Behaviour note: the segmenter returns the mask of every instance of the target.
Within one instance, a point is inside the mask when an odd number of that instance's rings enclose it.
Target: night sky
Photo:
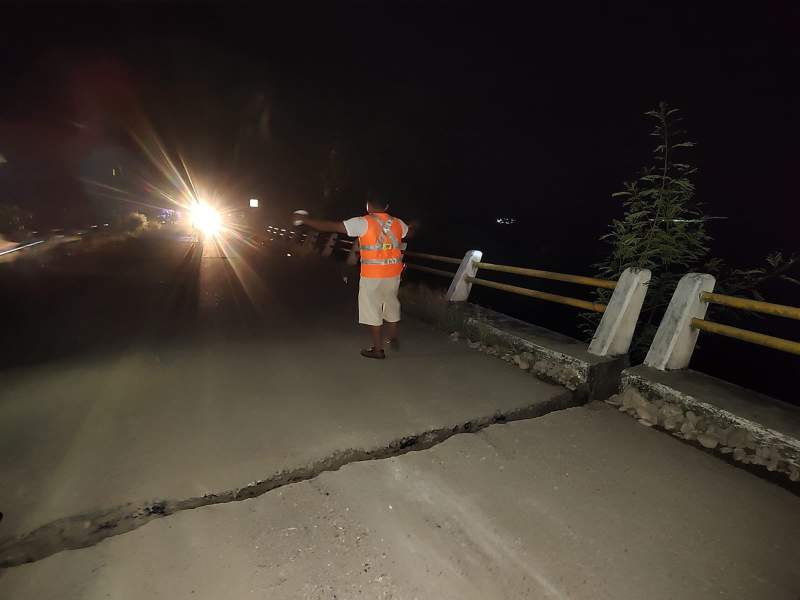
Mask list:
[[[6,41],[0,146],[14,170],[16,189],[3,185],[2,192],[35,203],[80,202],[81,189],[67,184],[76,174],[91,175],[92,155],[125,152],[140,160],[128,134],[150,125],[172,151],[180,151],[199,178],[235,197],[258,194],[277,214],[300,205],[342,216],[360,210],[366,187],[391,191],[396,212],[454,229],[454,243],[495,244],[498,238],[532,239],[543,252],[567,237],[580,255],[603,251],[595,241],[620,206],[609,195],[648,161],[652,142],[644,113],[662,99],[682,109],[692,138],[697,139],[698,190],[712,214],[730,217],[712,229],[726,253],[742,259],[795,245],[797,138],[799,10],[788,3],[761,3],[756,7],[632,3],[607,7],[528,8],[456,2],[404,3],[300,3],[291,10],[250,5],[169,5],[135,2],[82,4],[79,8],[35,3],[24,10],[5,5],[3,24]],[[499,215],[515,216],[520,224],[499,233],[490,223]],[[338,193],[323,199],[324,175],[332,173]],[[494,251],[506,254],[502,239]]]

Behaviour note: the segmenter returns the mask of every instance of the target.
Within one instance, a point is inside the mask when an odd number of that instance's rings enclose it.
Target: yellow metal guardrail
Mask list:
[[[553,280],[612,290],[617,286],[615,281],[528,268],[495,264],[480,261],[476,264],[477,268],[492,271],[521,275],[535,278]],[[513,285],[500,283],[484,279],[467,277],[467,281],[482,286],[552,302],[601,313],[605,311],[606,305],[601,303],[540,291]]]
[[[701,331],[713,333],[782,351],[798,355],[800,355],[800,342],[796,342],[743,329],[701,319],[693,318],[691,322],[692,327]]]
[[[446,277],[451,278],[455,275],[453,274],[455,273],[447,271],[424,266],[411,263],[406,263],[407,268]]]
[[[476,267],[481,269],[578,284],[586,286],[614,290],[617,282],[611,280],[553,272],[535,269],[502,265],[484,262],[477,262]],[[467,281],[474,284],[499,290],[575,307],[590,311],[602,313],[606,308],[605,304],[570,297],[492,281],[473,277],[466,277]],[[405,256],[457,265],[461,265],[462,259],[420,252],[406,251]],[[410,269],[449,278],[455,277],[455,273],[406,261],[406,266]],[[338,248],[344,252],[350,249]]]
[[[404,254],[405,257],[412,257],[459,265],[462,261],[456,258],[418,252],[406,251]],[[405,261],[406,267],[410,269],[449,278],[453,278],[456,273],[448,271],[425,266]]]
[[[420,258],[442,262],[458,265],[463,261],[461,259],[437,255],[417,252],[406,252],[405,255]]]
[[[575,307],[595,312],[604,312],[606,308],[604,304],[502,283],[474,277],[466,277],[466,281],[473,284],[508,292]],[[616,281],[560,273],[527,268],[502,265],[484,262],[477,262],[475,266],[480,269],[573,283],[593,287],[613,290],[616,286]],[[406,252],[407,256],[460,265],[462,261],[455,258],[419,252]],[[411,263],[406,263],[408,268],[445,277],[453,277],[455,273]]]
[[[697,318],[693,318],[691,322],[692,327],[699,330],[724,336],[793,354],[800,355],[800,342],[793,341],[752,331]],[[743,298],[708,292],[701,292],[701,301],[759,313],[793,319],[800,320],[800,308]]]
[[[617,286],[615,281],[560,273],[527,268],[501,265],[483,262],[478,262],[476,266],[480,269],[516,274],[537,278],[554,280],[579,284],[598,288],[613,289]]]
[[[600,313],[604,312],[606,308],[605,304],[593,302],[531,289],[467,276],[466,280],[473,284],[492,288],[517,294],[566,305]]]
[[[800,308],[744,298],[706,292],[701,293],[701,299],[706,302],[771,315],[800,320]]]

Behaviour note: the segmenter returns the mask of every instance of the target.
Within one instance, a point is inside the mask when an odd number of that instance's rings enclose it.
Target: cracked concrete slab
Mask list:
[[[0,541],[0,569],[37,561],[64,550],[89,547],[107,538],[133,531],[155,519],[206,506],[250,499],[287,485],[315,478],[323,472],[332,471],[355,462],[387,458],[432,447],[459,433],[474,432],[493,424],[537,417],[572,404],[570,394],[552,397],[548,402],[538,401],[526,407],[479,417],[459,425],[428,430],[421,433],[395,439],[380,447],[340,450],[300,467],[285,469],[266,478],[232,489],[186,498],[168,498],[142,504],[130,503],[120,506],[83,513],[52,521],[26,534]]]
[[[20,535],[57,520],[132,503],[136,505],[225,491],[273,476],[283,470],[304,467],[336,452],[378,449],[397,439],[433,429],[450,427],[557,400],[565,405],[572,399],[567,392],[450,341],[446,335],[412,321],[403,322],[404,349],[385,362],[367,362],[357,354],[364,337],[352,323],[349,303],[338,303],[323,314],[316,313],[311,327],[295,333],[290,322],[276,322],[260,342],[223,341],[169,349],[159,353],[127,352],[104,360],[78,361],[6,373],[0,392],[0,507],[0,539]]]
[[[795,600],[800,594],[800,580],[796,567],[800,554],[800,498],[656,431],[641,427],[608,406],[589,405],[452,437],[430,449],[382,460],[355,463],[250,500],[185,511],[86,549],[58,553],[42,561],[5,570],[0,575],[0,597],[70,600],[112,598],[220,598],[342,599],[362,598],[490,600],[504,598],[598,600],[697,600],[709,598]]]

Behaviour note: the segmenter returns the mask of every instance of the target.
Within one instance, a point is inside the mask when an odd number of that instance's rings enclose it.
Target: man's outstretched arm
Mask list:
[[[346,234],[346,230],[342,221],[331,221],[312,219],[310,218],[293,215],[293,218],[297,221],[301,221],[301,224],[322,232],[332,232]]]

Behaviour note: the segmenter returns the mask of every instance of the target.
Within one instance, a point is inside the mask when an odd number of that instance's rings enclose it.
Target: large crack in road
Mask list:
[[[28,533],[0,541],[0,568],[8,568],[40,560],[64,550],[90,547],[107,538],[133,531],[154,519],[166,517],[179,512],[216,504],[235,502],[255,498],[283,486],[312,479],[325,472],[335,471],[351,463],[395,457],[413,451],[426,450],[441,443],[456,434],[474,433],[491,425],[539,417],[554,411],[576,406],[582,403],[567,390],[546,402],[538,401],[525,407],[478,418],[451,427],[431,429],[418,434],[397,438],[382,446],[369,449],[350,449],[338,451],[304,466],[281,471],[265,479],[253,482],[242,487],[211,494],[183,499],[168,499],[142,505],[128,504],[89,512],[52,521]]]

